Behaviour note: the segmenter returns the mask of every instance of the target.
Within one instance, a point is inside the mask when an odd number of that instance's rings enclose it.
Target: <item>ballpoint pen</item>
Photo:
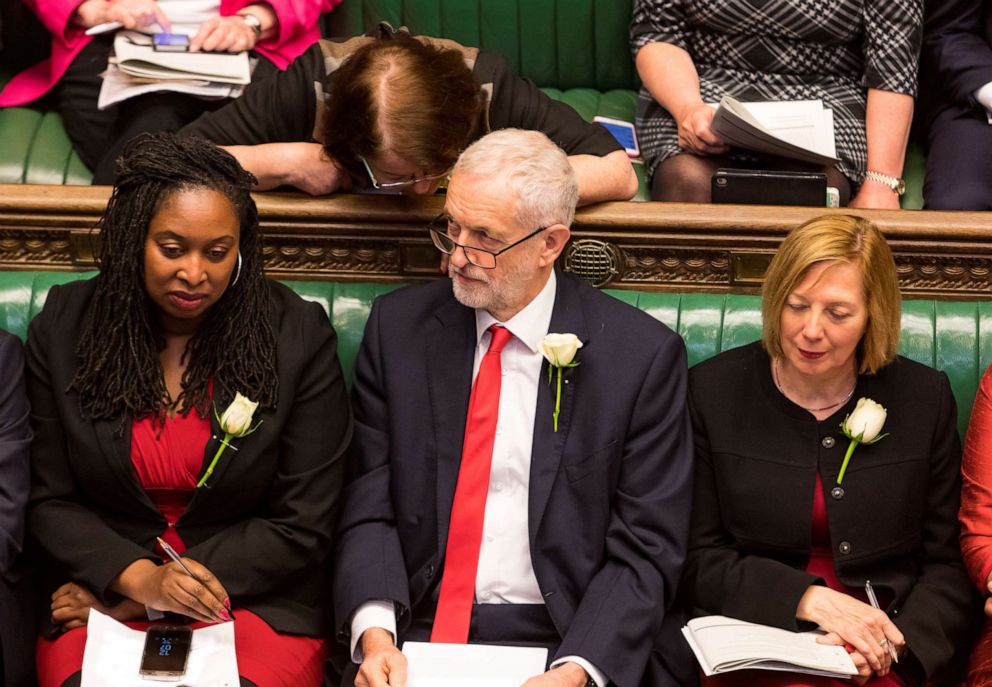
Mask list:
[[[880,606],[871,583],[870,580],[866,580],[864,589],[872,607],[880,610]],[[890,656],[895,663],[899,662],[896,650],[892,643],[885,639],[883,639],[883,644],[887,649]]]
[[[192,572],[182,560],[174,548],[160,537],[156,537],[156,539],[162,549],[170,559],[177,563],[185,572],[188,576],[195,580],[200,581]],[[235,619],[232,611],[228,605],[222,602],[232,621]],[[211,590],[211,595],[214,595]]]

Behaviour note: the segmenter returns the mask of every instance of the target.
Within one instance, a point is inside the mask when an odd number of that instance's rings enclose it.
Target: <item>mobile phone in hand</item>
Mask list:
[[[175,626],[153,625],[147,630],[139,673],[144,678],[167,681],[180,679],[185,675],[192,639],[192,629],[185,626]]]
[[[152,37],[153,41],[152,45],[154,50],[160,52],[184,52],[188,51],[190,42],[188,36],[184,34],[166,33],[155,33]]]

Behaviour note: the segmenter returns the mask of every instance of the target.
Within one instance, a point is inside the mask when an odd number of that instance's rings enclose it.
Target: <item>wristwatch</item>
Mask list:
[[[262,28],[261,21],[258,17],[251,13],[245,12],[236,14],[243,20],[245,24],[253,30],[257,38],[261,36],[262,32]]]
[[[874,181],[882,184],[888,187],[900,197],[905,193],[906,187],[904,179],[895,177],[871,170],[865,171],[865,179]]]

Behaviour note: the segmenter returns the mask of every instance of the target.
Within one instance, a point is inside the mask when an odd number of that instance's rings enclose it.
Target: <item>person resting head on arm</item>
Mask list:
[[[201,623],[234,622],[239,669],[243,677],[263,685],[320,685],[323,675],[324,563],[331,541],[345,449],[351,434],[349,406],[336,353],[336,336],[323,310],[263,276],[261,235],[250,189],[254,180],[230,155],[202,139],[156,134],[135,138],[121,158],[117,183],[100,224],[100,271],[96,278],[52,288],[40,314],[29,325],[28,380],[34,432],[28,532],[44,554],[52,589],[49,612],[57,639],[39,639],[38,662],[41,685],[61,686],[81,665],[86,623],[92,608],[142,628],[147,608]],[[181,554],[191,576],[156,543],[159,536]],[[231,405],[243,408],[240,428],[231,426]]]
[[[827,634],[818,641],[848,646],[862,679],[873,685],[920,685],[945,668],[969,631],[971,595],[960,555],[956,529],[960,457],[954,399],[946,374],[898,356],[901,302],[894,258],[879,229],[866,219],[837,214],[813,219],[789,233],[768,268],[762,292],[763,340],[722,353],[690,370],[690,398],[696,450],[693,515],[682,591],[696,615],[716,614],[793,630],[823,628]],[[839,428],[863,397],[887,409],[877,442],[868,436],[849,453],[850,441]],[[770,685],[768,673],[735,673],[735,684]],[[864,591],[870,579],[882,608],[873,609]],[[817,678],[791,676],[791,685],[826,685]]]
[[[446,40],[411,35],[382,24],[374,36],[357,37],[341,43],[324,40],[311,47],[285,73],[265,83],[250,85],[240,99],[187,125],[181,133],[200,135],[226,148],[258,178],[260,191],[288,184],[315,195],[363,188],[414,195],[432,194],[448,175],[459,153],[487,131],[510,127],[542,131],[566,151],[579,181],[580,203],[630,199],[637,190],[637,180],[627,154],[603,127],[584,121],[573,109],[544,95],[528,80],[516,76],[499,55]]]

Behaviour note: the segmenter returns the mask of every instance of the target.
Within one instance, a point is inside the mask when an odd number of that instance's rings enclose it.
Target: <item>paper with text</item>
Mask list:
[[[471,644],[447,644],[439,643],[405,642],[402,650],[408,661],[408,676],[407,687],[519,687],[531,677],[544,673],[547,660],[547,650],[542,648],[518,647]]]

